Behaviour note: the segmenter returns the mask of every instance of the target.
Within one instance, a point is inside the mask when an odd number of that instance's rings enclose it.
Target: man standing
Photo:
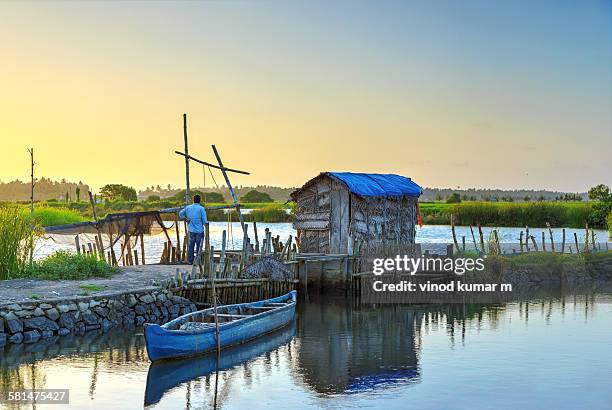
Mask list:
[[[180,219],[185,219],[188,223],[189,238],[188,253],[188,260],[189,264],[193,264],[194,258],[194,246],[195,248],[195,256],[199,253],[201,249],[204,236],[204,224],[208,223],[205,208],[200,204],[201,200],[200,195],[194,195],[193,200],[193,204],[186,207],[180,211],[179,215]]]

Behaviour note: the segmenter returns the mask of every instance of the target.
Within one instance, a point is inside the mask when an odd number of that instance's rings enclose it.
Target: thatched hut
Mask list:
[[[324,172],[309,181],[290,195],[296,203],[296,215],[294,224],[301,252],[352,254],[363,254],[386,245],[412,245],[415,241],[418,207],[417,202],[423,189],[409,178],[393,174],[375,174],[340,172]]]

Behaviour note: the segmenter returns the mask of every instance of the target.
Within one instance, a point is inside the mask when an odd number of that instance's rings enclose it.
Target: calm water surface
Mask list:
[[[315,296],[307,303],[301,302],[294,325],[254,343],[223,352],[217,374],[214,356],[151,366],[147,359],[141,330],[114,330],[106,334],[90,333],[83,337],[66,337],[44,344],[7,346],[0,358],[2,392],[18,387],[70,388],[71,408],[132,409],[147,407],[158,409],[188,409],[211,408],[216,400],[219,409],[305,408],[373,408],[398,409],[487,408],[612,409],[612,295],[602,293],[577,296],[544,295],[528,302],[518,302],[497,306],[456,305],[421,307],[387,305],[378,307],[359,306],[344,298]]]
[[[434,252],[445,252],[445,244],[452,242],[451,227],[444,225],[427,225],[417,229],[416,241],[422,244],[423,251],[427,249]],[[242,245],[242,230],[240,224],[236,222],[230,224],[222,222],[210,222],[211,236],[211,245],[220,250],[223,229],[228,232],[228,245],[230,249],[240,249]],[[38,242],[35,252],[35,259],[41,259],[58,250],[67,250],[72,252],[75,250],[74,239],[73,235],[50,235]],[[296,233],[291,223],[257,223],[259,241],[265,237],[265,229],[269,228],[274,236],[278,235],[284,243],[290,235],[295,237]],[[145,237],[145,254],[147,263],[158,263],[166,239],[163,234]],[[524,228],[505,227],[497,229],[501,243],[514,243],[518,252],[520,231]],[[579,244],[583,245],[585,229],[568,229],[566,231],[566,241],[568,246],[573,246],[574,240],[573,233],[577,234]],[[459,243],[465,235],[467,248],[473,247],[471,232],[469,227],[456,227],[456,233]],[[537,228],[531,228],[530,232],[540,244],[541,233],[545,232],[546,241],[549,242],[549,233],[547,229]],[[596,236],[596,241],[604,246],[609,234],[603,230],[595,230]],[[562,242],[562,229],[555,229],[553,233],[553,238],[556,243]],[[88,242],[95,243],[94,235],[82,235],[81,244]],[[486,241],[494,228],[488,227],[483,227],[483,234]],[[249,232],[252,244],[255,240],[252,225],[250,227]],[[115,244],[115,254],[120,254],[121,244]],[[172,230],[169,236],[175,245],[175,234]],[[102,234],[104,243],[108,242],[107,236]],[[474,232],[478,241],[478,232]],[[181,229],[181,237],[185,234]],[[135,249],[139,250],[139,246]]]

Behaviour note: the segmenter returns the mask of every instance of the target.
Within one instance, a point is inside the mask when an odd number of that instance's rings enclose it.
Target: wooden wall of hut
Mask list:
[[[364,198],[351,193],[344,183],[324,175],[311,181],[296,195],[296,217],[294,225],[296,229],[301,252],[306,253],[329,253],[365,255],[375,253],[382,247],[393,245],[397,246],[414,244],[416,233],[415,226],[417,221],[416,208],[417,198],[407,196],[396,198],[372,197]]]

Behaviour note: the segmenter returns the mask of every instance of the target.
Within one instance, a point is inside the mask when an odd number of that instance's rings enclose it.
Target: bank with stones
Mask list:
[[[34,343],[43,339],[72,334],[82,334],[94,330],[106,331],[116,326],[133,327],[147,323],[164,323],[179,316],[196,310],[195,304],[185,298],[175,295],[171,291],[157,288],[146,288],[122,293],[108,294],[99,294],[95,296],[69,298],[60,300],[44,300],[0,305],[0,346],[7,344]]]

